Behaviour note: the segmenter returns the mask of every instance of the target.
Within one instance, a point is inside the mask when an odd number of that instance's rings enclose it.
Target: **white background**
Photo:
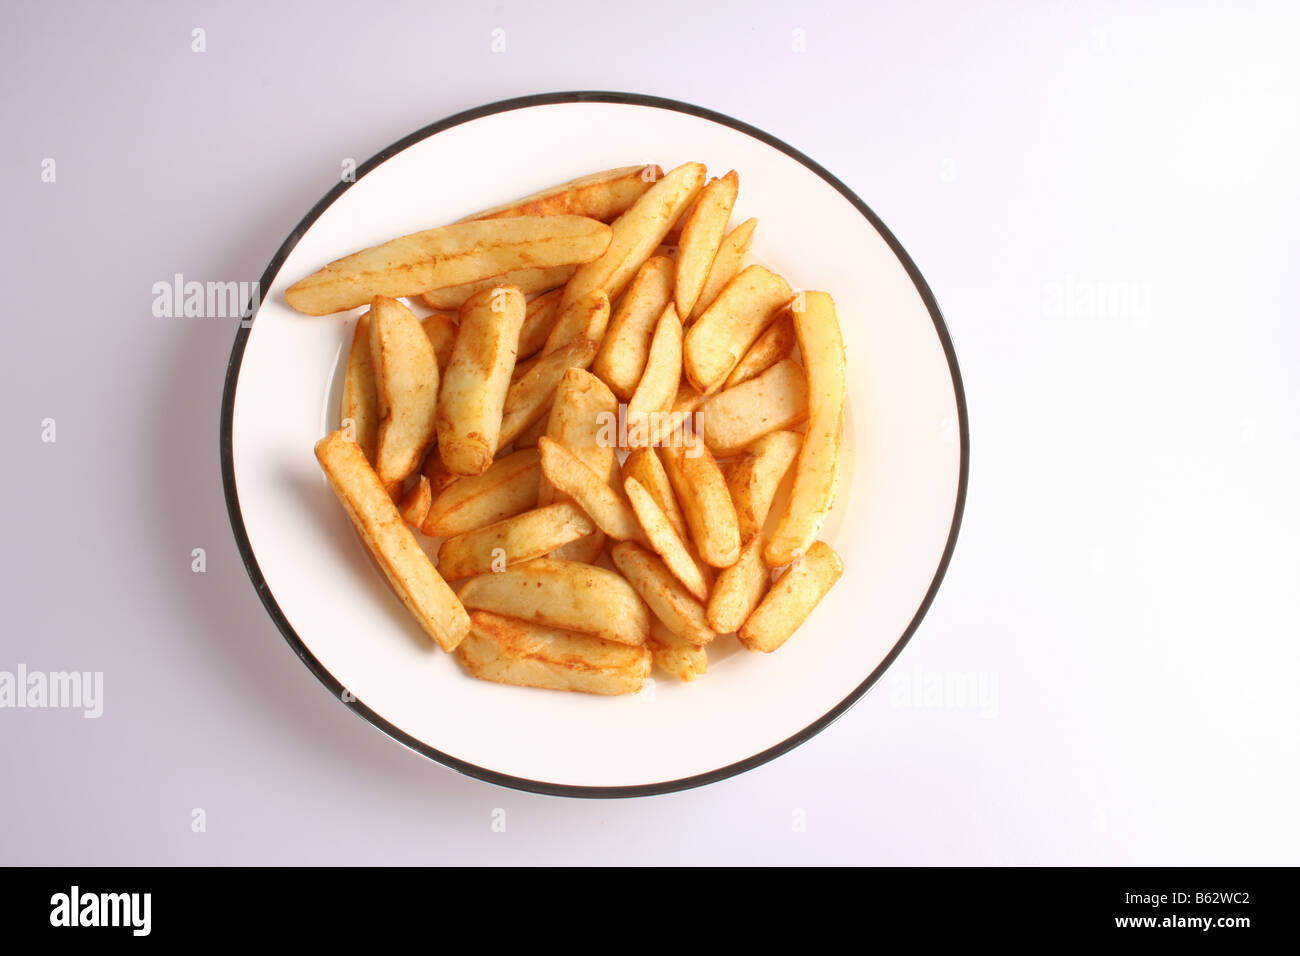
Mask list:
[[[846,862],[861,863],[1300,863],[1297,582],[1298,238],[1297,15],[1280,4],[1209,5],[1043,4],[527,4],[461,4],[252,4],[10,4],[0,47],[6,328],[0,408],[7,444],[0,484],[6,512],[0,669],[103,671],[105,715],[94,721],[70,711],[0,710],[0,863]],[[499,98],[566,89],[619,89],[693,101],[771,131],[831,169],[876,210],[917,261],[943,308],[961,361],[971,413],[972,468],[965,522],[948,578],[918,634],[874,692],[820,736],[774,763],[703,790],[631,801],[591,802],[524,795],[463,778],[399,747],[343,708],[292,655],[263,611],[238,559],[221,495],[216,424],[233,320],[153,318],[151,285],[161,279],[254,280],[299,218],[336,182],[344,159],[360,161],[428,122]],[[927,700],[925,688],[965,678],[984,682],[982,701]],[[191,572],[192,549],[206,549],[207,573]],[[192,29],[206,30],[206,53],[192,52]],[[41,441],[44,418],[57,421],[57,442]],[[41,182],[44,159],[56,160],[56,182]],[[206,833],[191,830],[193,809],[205,810]]]

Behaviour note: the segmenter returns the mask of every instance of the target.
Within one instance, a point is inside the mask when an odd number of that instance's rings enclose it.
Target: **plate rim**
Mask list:
[[[465,110],[425,126],[392,143],[359,165],[352,180],[336,183],[295,226],[273,256],[261,278],[258,290],[271,288],[285,259],[318,218],[352,185],[388,159],[415,144],[448,129],[489,115],[538,106],[591,102],[653,107],[680,112],[727,126],[779,150],[812,171],[843,196],[873,226],[902,265],[929,313],[947,361],[957,408],[960,455],[957,492],[947,541],[933,578],[913,618],[888,653],[866,679],[823,716],[781,742],[747,758],[710,771],[670,781],[606,787],[554,783],[509,775],[445,754],[396,726],[347,692],[346,688],[310,651],[283,613],[257,563],[243,520],[234,472],[233,447],[233,410],[243,356],[259,303],[250,301],[241,318],[225,373],[219,427],[222,480],[229,521],[246,571],[269,616],[296,655],[337,700],[386,735],[419,754],[467,776],[510,789],[556,796],[592,798],[629,798],[672,793],[715,783],[766,764],[817,735],[856,704],[879,680],[909,642],[932,605],[952,559],[964,512],[969,478],[969,430],[967,402],[954,344],[937,302],[926,280],[903,246],[873,210],[845,184],[810,157],[771,134],[725,114],[687,102],[645,94],[609,91],[562,91],[513,97]]]

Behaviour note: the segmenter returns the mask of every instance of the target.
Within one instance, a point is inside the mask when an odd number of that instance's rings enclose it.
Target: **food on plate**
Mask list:
[[[537,355],[530,359],[517,362],[511,374],[510,383],[513,384],[526,375],[540,360],[541,356]]]
[[[681,165],[660,178],[613,223],[611,236],[604,250],[578,268],[566,286],[563,301],[566,305],[597,288],[603,289],[611,299],[616,298],[646,260],[650,258],[683,209],[693,200],[703,185],[706,173],[704,165],[692,162]]]
[[[639,429],[641,434],[647,436],[653,432],[651,417],[669,411],[676,397],[681,378],[682,358],[682,325],[675,307],[669,304],[657,322],[642,376],[636,390],[627,403],[628,430]]]
[[[660,450],[660,456],[683,512],[694,543],[701,558],[707,564],[716,568],[728,567],[739,558],[740,541],[737,515],[723,476],[714,457],[697,434],[687,434],[684,429],[678,431]]]
[[[846,373],[843,340],[833,300],[824,292],[801,292],[802,308],[794,310],[795,325],[807,380],[809,413],[803,441],[795,466],[794,483],[783,512],[766,546],[764,557],[770,566],[777,567],[790,562],[812,545],[833,505],[839,479],[846,397]]]
[[[416,481],[403,496],[399,509],[400,514],[407,523],[415,527],[422,526],[432,501],[432,495],[430,483],[427,477],[421,474]]]
[[[549,415],[554,406],[551,406],[539,416],[536,422],[529,426],[520,433],[513,443],[513,447],[517,450],[528,448],[536,448],[539,438],[547,432],[549,420]]]
[[[744,646],[751,650],[770,652],[780,647],[804,622],[843,573],[843,565],[838,555],[826,544],[818,540],[801,556],[792,563],[738,630],[738,636]]]
[[[757,339],[737,364],[725,381],[724,388],[731,388],[753,378],[790,355],[797,343],[792,316],[787,308]]]
[[[772,432],[751,443],[743,455],[721,466],[733,502],[736,508],[741,539],[747,542],[762,530],[781,483],[794,463],[802,443],[803,436],[796,432],[780,430]]]
[[[593,316],[604,314],[606,327],[610,310],[610,300],[603,290],[596,289],[570,303],[560,310],[541,350],[541,355],[545,356],[569,344],[585,333],[592,323]]]
[[[669,629],[657,617],[651,621],[651,631],[646,645],[650,651],[654,665],[676,679],[689,682],[704,674],[707,670],[708,656],[705,648],[694,644]]]
[[[408,235],[335,260],[316,273],[294,284],[286,292],[287,303],[296,310],[311,315],[326,315],[364,305],[377,295],[396,297],[417,296],[428,291],[475,282],[524,267],[545,268],[591,262],[601,257],[611,242],[611,227],[591,218],[564,215],[523,217],[458,223]]]
[[[587,369],[594,358],[606,328],[609,316],[609,302],[606,296],[598,295],[589,300],[586,329],[573,340],[553,351],[540,357],[528,372],[511,384],[506,396],[499,441],[502,446],[508,444],[544,416],[552,405],[557,387],[570,368]]]
[[[431,497],[436,497],[460,477],[450,473],[446,468],[436,450],[432,450],[426,457],[421,473],[422,477],[426,478],[429,484]]]
[[[350,429],[353,439],[360,446],[368,461],[374,463],[378,440],[379,414],[374,367],[370,346],[370,313],[366,312],[358,320],[347,360],[340,412],[340,425],[346,430]]]
[[[670,522],[680,538],[689,541],[689,533],[681,510],[678,504],[669,479],[654,447],[649,446],[630,450],[622,465],[621,476],[624,481],[635,479],[650,495]]]
[[[709,180],[704,164],[688,161],[664,173],[658,165],[636,165],[590,174],[443,226],[395,239],[334,261],[288,289],[289,305],[312,316],[359,309],[343,373],[340,427],[315,445],[318,461],[369,552],[422,628],[472,676],[498,683],[608,695],[639,693],[655,668],[683,683],[706,675],[710,646],[719,635],[734,634],[746,649],[774,652],[801,626],[844,571],[838,554],[818,538],[836,495],[845,417],[846,371],[842,336],[832,298],[824,292],[794,292],[785,278],[763,265],[748,263],[757,219],[727,229],[739,197],[738,171]],[[399,298],[416,301],[435,311],[420,320]]]
[[[592,339],[584,336],[537,361],[526,373],[511,384],[507,393],[499,440],[502,445],[509,444],[532,426],[546,417],[553,404],[556,390],[564,375],[572,368],[587,368],[598,346]]]
[[[640,691],[651,671],[652,652],[650,646],[631,646],[583,634],[477,610],[470,613],[470,632],[457,649],[457,656],[474,677],[503,684],[604,695],[636,694]]]
[[[504,570],[510,566],[541,557],[558,548],[591,533],[594,527],[590,519],[571,502],[559,502],[530,510],[487,526],[444,540],[438,553],[437,568],[446,580],[456,580],[474,575]]]
[[[771,572],[762,558],[762,534],[751,539],[743,549],[737,562],[719,573],[708,601],[706,612],[709,625],[721,633],[737,632],[759,604],[767,590]]]
[[[460,310],[459,327],[453,351],[440,387],[437,412],[438,453],[451,474],[469,476],[481,474],[489,468],[496,454],[505,400],[515,362],[519,332],[524,319],[526,304],[524,294],[515,286],[486,288],[467,300]]]
[[[684,639],[698,646],[703,646],[711,642],[717,635],[709,626],[704,605],[683,586],[657,555],[634,542],[626,541],[614,545],[610,553],[617,569],[658,619]]]
[[[456,316],[441,312],[435,312],[421,319],[421,324],[434,349],[440,375],[444,372],[453,351],[458,331]]]
[[[553,290],[564,285],[577,267],[572,265],[547,268],[521,268],[462,285],[433,290],[423,293],[418,297],[424,305],[433,310],[459,310],[468,299],[485,289],[497,286],[513,286],[528,294]]]
[[[685,541],[650,492],[636,478],[628,478],[625,483],[625,490],[636,517],[650,546],[670,570],[695,598],[702,601],[707,600],[710,584],[710,576],[707,567],[694,556]]]
[[[753,343],[791,299],[791,288],[785,279],[759,265],[751,265],[734,277],[686,332],[683,345],[683,361],[686,378],[695,389],[706,395],[719,389],[733,369]]]
[[[375,295],[370,308],[370,350],[374,371],[379,419],[374,467],[382,482],[391,490],[418,469],[435,437],[439,378],[435,351],[420,323],[406,306],[394,299]]]
[[[708,183],[703,189],[683,225],[677,248],[674,294],[677,313],[689,318],[706,281],[725,234],[728,222],[737,197],[739,181],[737,172],[733,170],[723,176]]]
[[[649,610],[630,584],[619,574],[590,564],[546,558],[540,558],[497,572],[482,574],[470,578],[460,585],[457,594],[466,609],[484,610],[505,616],[589,634],[623,644],[644,645],[649,629]]]
[[[657,181],[664,175],[659,165],[622,167],[589,174],[493,208],[473,214],[462,221],[525,216],[547,216],[561,214],[584,216],[610,223],[624,212]]]
[[[679,387],[677,395],[674,400],[671,413],[683,415],[689,415],[697,410],[706,398],[684,381]]]
[[[542,436],[539,440],[543,475],[554,488],[577,502],[604,534],[617,540],[645,540],[636,515],[605,477],[598,474],[563,445],[547,436]]]
[[[435,537],[452,536],[478,529],[537,506],[538,482],[541,474],[539,453],[534,449],[525,449],[500,457],[481,475],[459,478],[450,484],[434,498],[422,527],[423,534]]]
[[[542,348],[554,324],[563,289],[557,288],[534,298],[528,302],[523,325],[521,329],[517,350],[518,361],[530,358]]]
[[[790,428],[806,419],[809,411],[808,386],[803,369],[793,359],[784,359],[753,379],[716,393],[702,404],[697,415],[699,434],[717,457],[728,457],[739,452],[752,442],[773,431]]]
[[[741,269],[750,251],[757,219],[751,218],[740,224],[724,238],[717,251],[702,289],[689,316],[683,316],[683,321],[688,324],[698,318],[713,302],[721,291]]]
[[[398,595],[425,631],[444,650],[453,651],[469,631],[469,619],[464,607],[440,575],[403,521],[384,486],[365,458],[359,446],[340,429],[318,442],[315,448],[316,456],[331,485],[362,539]]]
[[[619,474],[619,464],[614,444],[605,438],[606,425],[618,412],[618,402],[605,384],[587,370],[574,367],[565,372],[556,390],[554,403],[549,412],[545,435],[563,446],[606,482],[612,482]],[[554,494],[553,487],[543,478],[539,500],[548,504]]]
[[[611,484],[618,476],[618,458],[613,443],[605,439],[605,422],[618,415],[618,401],[604,384],[587,370],[571,368],[565,372],[556,390],[554,402],[547,416],[541,420],[547,436],[562,445],[598,475],[606,477]],[[601,554],[606,540],[603,532],[596,528],[587,536],[557,549],[551,557],[592,563]],[[539,490],[539,505],[568,497],[556,490],[543,473]],[[541,434],[530,443],[536,447]]]
[[[620,399],[625,401],[631,397],[642,376],[656,326],[665,308],[672,301],[673,261],[670,257],[656,256],[649,259],[641,266],[614,313],[592,369]]]

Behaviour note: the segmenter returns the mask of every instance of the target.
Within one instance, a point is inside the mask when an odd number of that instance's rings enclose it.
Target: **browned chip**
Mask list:
[[[291,286],[285,294],[290,307],[310,315],[323,315],[363,306],[377,296],[412,297],[431,290],[472,283],[524,267],[547,268],[588,262],[601,256],[608,247],[612,233],[610,227],[594,219],[567,215],[526,217],[459,223],[408,235],[337,260]]]
[[[843,340],[833,300],[824,292],[801,292],[803,307],[793,312],[807,379],[809,417],[795,469],[793,484],[789,498],[765,549],[765,561],[774,568],[788,563],[810,546],[820,530],[833,505],[838,485],[846,400],[846,370]]]
[[[498,572],[477,575],[461,584],[457,593],[466,608],[484,610],[505,616],[585,633],[623,644],[643,645],[649,633],[650,612],[632,586],[617,573],[588,564],[544,558],[540,558]]]
[[[417,528],[422,525],[431,503],[432,498],[429,479],[421,474],[418,479],[404,495],[399,510],[404,520],[409,524]]]
[[[770,570],[762,559],[762,535],[757,535],[747,544],[736,563],[719,573],[707,606],[707,614],[710,625],[720,633],[736,632],[758,605],[768,589]]]
[[[618,569],[658,618],[673,631],[697,646],[704,646],[717,636],[708,623],[703,603],[691,595],[657,555],[633,542],[620,542],[611,548],[610,555]]]
[[[339,430],[318,442],[315,449],[317,459],[358,532],[395,591],[423,628],[444,650],[453,651],[469,631],[469,620],[464,608],[439,574],[402,519],[383,484],[370,466],[360,448]]]
[[[424,305],[435,310],[459,310],[468,299],[485,289],[497,286],[515,286],[527,295],[563,287],[576,269],[574,265],[546,268],[526,267],[458,286],[454,286],[422,293],[419,298]]]
[[[737,513],[742,541],[749,541],[763,528],[779,487],[798,455],[803,436],[793,431],[774,431],[753,442],[742,456],[722,467]]]
[[[683,344],[683,361],[685,374],[691,385],[705,395],[718,390],[748,349],[791,299],[791,289],[785,279],[760,266],[752,265],[733,278],[687,332]]]
[[[545,555],[557,548],[591,533],[595,528],[589,518],[570,502],[559,502],[522,513],[487,526],[447,539],[442,543],[438,556],[438,569],[446,579],[451,580],[496,571]]]
[[[374,369],[378,410],[380,415],[374,468],[381,480],[391,491],[417,470],[436,434],[435,420],[439,383],[435,351],[420,323],[405,305],[395,299],[377,296],[373,299],[370,314],[370,348]]]
[[[750,250],[757,221],[753,217],[740,224],[725,237],[718,250],[703,288],[689,317],[682,316],[684,323],[688,324],[696,320],[713,302],[722,290],[741,269]]]
[[[807,554],[796,559],[769,591],[767,595],[738,631],[741,642],[751,650],[770,652],[780,647],[803,623],[843,573],[843,565],[838,555],[822,541],[813,542]]]
[[[376,454],[380,413],[370,346],[370,313],[366,312],[359,319],[355,329],[346,367],[344,385],[340,411],[340,424],[345,429],[351,428],[352,436],[372,464]]]
[[[759,375],[733,388],[728,388],[710,397],[699,409],[696,420],[700,435],[713,453],[721,458],[731,456],[766,434],[796,425],[807,418],[809,406],[807,380],[802,367],[792,359],[784,359]]]
[[[701,163],[685,163],[664,175],[613,223],[611,239],[603,253],[580,267],[566,286],[563,301],[567,305],[597,288],[602,289],[613,299],[619,295],[645,261],[650,258],[680,213],[696,196],[704,183],[706,171]]]
[[[451,357],[457,335],[458,328],[455,316],[435,311],[421,320],[421,324],[434,349],[440,375],[444,372]]]
[[[735,563],[740,553],[740,540],[737,514],[724,478],[713,456],[699,436],[681,430],[659,449],[661,459],[685,516],[692,539],[702,560],[713,567],[723,568]]]
[[[562,214],[585,216],[610,223],[624,212],[664,174],[658,165],[621,167],[587,175],[473,215],[466,219],[473,220],[527,216],[548,216]]]
[[[632,694],[639,692],[651,670],[651,650],[645,646],[633,646],[604,640],[589,635],[509,618],[483,611],[474,611],[470,616],[470,632],[457,649],[457,655],[471,675],[481,679],[511,685],[606,695]]]
[[[729,389],[751,379],[791,355],[797,342],[792,315],[787,308],[759,337],[745,354],[728,377],[723,389]]]
[[[461,478],[452,483],[433,500],[422,529],[426,535],[441,537],[462,534],[536,507],[541,455],[534,449],[525,449],[499,458],[481,475]]]
[[[676,260],[675,299],[678,314],[687,319],[691,316],[696,302],[703,289],[725,233],[738,190],[738,173],[734,169],[724,176],[711,182],[703,189],[682,228]]]
[[[487,470],[497,453],[505,400],[515,362],[517,344],[526,306],[525,297],[517,287],[504,286],[485,289],[469,298],[461,309],[459,327],[454,349],[440,388],[437,416],[438,450],[449,471],[459,475],[477,475]]]
[[[654,665],[679,680],[689,682],[704,674],[707,669],[708,657],[705,649],[690,642],[669,629],[656,617],[652,620],[650,636],[647,645],[651,652]]]

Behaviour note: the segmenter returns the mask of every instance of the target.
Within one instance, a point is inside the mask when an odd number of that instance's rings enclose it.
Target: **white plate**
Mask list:
[[[221,422],[223,473],[232,524],[251,578],[274,621],[301,659],[347,705],[397,740],[455,769],[502,785],[565,795],[628,796],[694,787],[759,765],[811,737],[860,698],[901,650],[932,600],[955,543],[965,493],[968,439],[964,399],[952,344],[930,291],[908,256],[866,205],[812,160],[772,137],[735,120],[686,104],[627,94],[571,93],[529,97],[486,106],[427,127],[378,154],[314,208],[281,247],[261,280],[262,302],[251,327],[239,331],[229,365]],[[785,274],[795,288],[828,290],[835,296],[846,345],[849,391],[843,474],[837,505],[822,535],[844,558],[845,575],[794,638],[773,655],[747,653],[730,636],[714,643],[707,676],[687,685],[659,676],[637,697],[606,698],[503,686],[472,679],[423,635],[373,565],[317,467],[312,444],[336,425],[339,379],[357,312],[326,318],[299,316],[284,303],[284,288],[334,258],[395,236],[423,229],[594,170],[648,161],[669,168],[688,160],[704,161],[715,175],[735,167],[742,181],[733,223],[759,216],[751,259]]]

